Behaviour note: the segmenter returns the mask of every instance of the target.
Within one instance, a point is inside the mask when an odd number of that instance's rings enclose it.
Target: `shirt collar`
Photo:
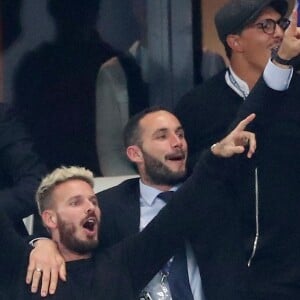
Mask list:
[[[146,203],[150,206],[154,205],[153,204],[153,203],[157,197],[162,191],[160,190],[145,184],[140,180],[139,179],[140,193],[140,198]],[[179,185],[174,186],[169,190],[171,191],[175,191],[179,188],[181,184],[177,184]]]
[[[248,96],[250,92],[248,84],[239,77],[236,74],[230,66],[229,65],[229,69],[226,71],[225,78],[226,82],[237,94],[243,98],[244,98]]]

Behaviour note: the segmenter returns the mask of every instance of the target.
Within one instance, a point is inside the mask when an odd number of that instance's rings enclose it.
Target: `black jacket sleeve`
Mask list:
[[[32,143],[21,122],[17,118],[13,110],[4,104],[0,104],[0,109],[0,206],[1,210],[5,210],[12,219],[21,219],[31,214],[36,211],[36,207],[34,195],[42,175],[46,174],[46,169],[34,151]]]
[[[14,287],[20,275],[24,273],[23,269],[24,265],[25,257],[27,263],[27,256],[29,252],[30,248],[16,232],[13,228],[11,221],[8,219],[7,215],[0,211],[0,243],[1,247],[0,256],[0,271],[1,275],[0,286],[0,292],[2,291],[6,293],[11,291],[8,290]],[[25,274],[24,279],[25,281]]]

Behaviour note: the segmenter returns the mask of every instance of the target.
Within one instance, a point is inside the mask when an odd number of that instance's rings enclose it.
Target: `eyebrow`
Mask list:
[[[73,196],[67,199],[67,201],[78,200],[82,200],[80,199],[85,198],[81,195],[76,195],[74,196]],[[90,194],[92,195],[88,196],[89,201],[90,200],[95,199],[97,199],[96,195]]]
[[[180,127],[177,127],[176,132],[179,131],[184,131],[183,127],[182,126],[178,126]]]
[[[170,130],[169,128],[161,128],[157,129],[157,130],[153,132],[152,136],[154,136],[161,133],[164,133]],[[184,131],[182,126],[178,126],[175,130],[175,132],[182,131]]]
[[[76,196],[73,196],[67,199],[69,201],[74,200],[78,200],[83,196],[79,195],[74,195]]]
[[[270,19],[276,22],[277,22],[284,18],[285,17],[281,17],[281,16],[277,19],[278,18],[273,18],[269,16],[270,17],[261,17],[263,18],[259,17],[254,21],[254,24],[258,22],[259,22]]]

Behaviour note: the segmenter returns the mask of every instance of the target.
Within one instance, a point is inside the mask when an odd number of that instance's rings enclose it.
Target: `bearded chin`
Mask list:
[[[145,164],[145,171],[151,181],[155,184],[162,185],[166,185],[173,186],[180,183],[185,180],[187,174],[186,169],[183,171],[179,172],[175,172],[171,170],[165,165],[161,162],[150,155],[146,153],[143,153]]]
[[[75,230],[76,232],[74,225],[70,224],[68,224],[58,218],[58,228],[60,236],[61,243],[69,250],[76,253],[81,254],[87,254],[94,250],[98,245],[98,240],[90,240],[84,241],[77,239],[75,235]]]

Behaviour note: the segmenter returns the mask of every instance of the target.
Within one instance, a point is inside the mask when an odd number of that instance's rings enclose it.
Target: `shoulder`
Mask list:
[[[222,88],[225,86],[226,86],[225,75],[227,69],[221,71],[209,79],[205,81],[201,84],[197,86],[185,95],[184,97],[192,97],[201,94],[205,95],[207,91],[213,92],[217,89]]]
[[[2,141],[3,143],[3,139],[8,141],[14,141],[20,138],[28,138],[27,132],[26,131],[24,125],[20,119],[18,118],[16,110],[10,105],[5,103],[0,103],[0,119],[1,129],[0,133]],[[4,138],[5,135],[5,139]]]
[[[101,78],[114,78],[115,81],[121,81],[125,80],[125,76],[124,71],[120,63],[120,61],[118,57],[116,56],[117,57],[113,57],[104,63],[100,68],[98,75],[98,80],[101,80]]]
[[[127,198],[127,196],[138,191],[139,187],[139,178],[132,178],[127,180],[126,180],[119,184],[113,187],[103,191],[97,193],[97,197],[101,202],[101,203],[109,201],[110,202],[115,200],[113,199],[123,199],[124,201],[124,197]]]
[[[44,42],[36,48],[29,51],[24,55],[21,61],[22,64],[27,64],[25,63],[36,65],[36,64],[40,64],[45,61],[47,62],[53,60],[53,57],[50,56],[50,54],[55,54],[57,51],[56,47],[52,44],[48,42]]]
[[[210,79],[206,81],[189,92],[181,98],[175,109],[175,113],[180,120],[182,122],[186,121],[190,122],[190,118],[194,116],[205,118],[207,117],[212,118],[208,114],[215,110],[218,106],[226,104],[226,100],[229,96],[230,99],[234,94],[230,87],[227,84],[225,80],[225,70],[220,72],[214,76]]]
[[[211,101],[216,98],[216,96],[223,94],[225,89],[229,89],[226,83],[225,78],[225,74],[226,70],[223,70],[214,76],[203,83],[197,86],[182,97],[179,102],[176,108],[178,111],[187,106],[185,105],[192,106],[196,106],[201,105],[205,101]]]

